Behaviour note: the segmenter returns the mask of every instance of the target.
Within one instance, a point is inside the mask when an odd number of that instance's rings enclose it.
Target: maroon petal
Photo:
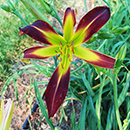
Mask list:
[[[27,59],[44,59],[49,57],[54,56],[58,54],[60,50],[59,51],[59,47],[55,46],[39,46],[35,47],[29,48],[24,51],[24,57],[22,58]]]
[[[45,99],[47,104],[48,114],[49,117],[53,117],[53,116],[56,112],[57,110],[60,106],[65,98],[68,88],[70,76],[70,66],[68,69],[66,72],[66,73],[61,74],[59,69],[59,65],[54,72],[48,84],[47,88],[45,92]]]
[[[96,66],[102,67],[105,68],[114,69],[115,60],[117,60],[113,58],[104,54],[97,52],[86,48],[80,47],[82,46],[78,46],[74,48],[75,55],[80,58],[87,62]]]
[[[73,42],[74,40],[74,45],[76,46],[81,44],[89,40],[92,36],[94,34],[107,22],[110,17],[110,9],[108,7],[104,6],[99,6],[101,7],[97,7],[87,13],[80,21],[77,27],[74,35],[72,39]]]
[[[67,18],[69,14],[71,17],[72,22],[71,20],[72,23],[74,27],[76,23],[75,13],[74,10],[73,10],[69,7],[68,7],[65,12],[64,16],[63,25],[64,26]]]
[[[59,43],[64,41],[62,37],[56,33],[56,32],[47,22],[40,20],[35,21],[32,25],[29,25],[23,28],[19,28],[20,30],[19,34],[21,35],[25,34],[24,33],[28,35],[34,39],[42,43],[50,45],[59,45],[61,44]]]
[[[69,41],[73,34],[73,29],[76,23],[76,20],[74,10],[70,9],[72,8],[67,8],[64,15],[63,26],[63,35],[64,33],[63,37],[67,40],[65,41]]]

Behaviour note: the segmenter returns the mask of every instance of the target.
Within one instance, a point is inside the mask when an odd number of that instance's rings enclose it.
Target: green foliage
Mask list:
[[[54,127],[51,119],[48,118],[48,113],[47,115],[46,107],[43,103],[42,97],[40,93],[39,89],[37,85],[37,83],[34,79],[34,84],[36,99],[37,97],[37,102],[41,110],[43,115],[50,126],[52,130],[54,129]]]
[[[4,5],[7,3],[3,3],[2,0],[0,0],[0,3],[2,3],[0,10],[0,20],[1,18],[0,27],[0,62],[0,81],[5,82],[6,79],[12,74],[15,69],[16,68],[12,66],[17,62],[17,60],[22,58],[22,55],[21,55],[24,49],[29,46],[33,43],[33,40],[28,38],[29,37],[24,36],[20,37],[19,34],[19,27],[21,26],[25,26],[25,24],[21,21],[16,16],[11,14],[12,13],[6,13],[9,12],[11,12],[10,6]],[[30,21],[33,21],[33,17],[31,16],[29,12],[28,11],[25,15],[23,12],[24,8],[20,8],[19,12],[24,16],[27,16],[24,18],[28,19],[29,17]],[[20,4],[19,4],[20,7],[22,5]],[[7,12],[4,11],[5,9]],[[18,4],[17,6],[18,8]],[[7,10],[8,9],[10,10]]]

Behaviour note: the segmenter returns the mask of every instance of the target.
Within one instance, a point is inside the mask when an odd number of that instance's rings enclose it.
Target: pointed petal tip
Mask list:
[[[63,31],[64,35],[63,36],[68,42],[69,40],[73,34],[73,29],[76,23],[75,13],[74,10],[73,10],[69,7],[68,7],[65,12],[63,22]]]
[[[53,28],[53,27],[46,22],[42,20],[38,20],[33,23],[33,24],[25,26],[24,28],[19,28],[20,31],[19,32],[20,35],[23,35],[24,33],[26,34],[37,41],[38,41],[45,44],[50,45],[59,45],[60,43],[60,41],[64,41],[64,40]]]
[[[32,47],[25,50],[24,53],[24,57],[22,58],[27,59],[44,59],[49,57],[54,56],[57,54],[59,54],[59,47],[55,46],[35,46],[37,47]]]
[[[21,29],[20,27],[19,30],[19,34],[20,36],[24,34],[24,33]]]
[[[70,13],[72,18],[73,22],[72,20],[73,24],[74,27],[76,23],[76,19],[74,10],[69,7],[65,10],[65,11],[63,23],[63,27],[64,26],[66,19],[66,18]]]
[[[30,59],[26,59],[24,58],[22,59],[21,60],[21,61],[27,64],[30,64]]]
[[[114,66],[116,59],[109,56],[95,51],[85,48],[78,46],[79,47],[75,47],[75,55],[80,58],[89,63],[93,65],[98,66],[103,68],[114,69]]]
[[[45,92],[45,98],[47,106],[48,114],[48,116],[49,118],[54,116],[54,115],[61,105],[63,101],[64,100],[67,93],[69,83],[70,75],[70,66],[67,71],[67,72],[61,75],[59,72],[59,65],[54,72],[48,84],[47,88]]]
[[[77,27],[74,35],[72,39],[70,40],[75,40],[74,45],[76,46],[81,44],[89,40],[92,36],[94,34],[109,20],[110,16],[110,11],[109,7],[105,6],[98,6],[91,10],[85,15],[84,16],[79,22],[78,26]]]

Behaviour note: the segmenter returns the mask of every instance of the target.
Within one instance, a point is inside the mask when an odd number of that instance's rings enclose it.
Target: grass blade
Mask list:
[[[82,106],[80,116],[80,120],[79,118],[80,124],[79,123],[80,130],[85,130],[85,124],[86,114],[87,102],[87,98],[84,98],[83,103],[82,101]]]
[[[37,84],[36,80],[34,78],[34,85],[35,93],[37,101],[38,104],[41,110],[41,111],[45,118],[47,122],[50,126],[52,130],[54,130],[54,127],[51,119],[49,119],[47,114],[46,107],[47,106],[44,106],[42,98],[38,87]]]

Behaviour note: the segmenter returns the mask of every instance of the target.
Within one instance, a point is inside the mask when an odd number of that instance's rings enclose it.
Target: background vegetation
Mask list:
[[[14,64],[16,63],[18,59],[20,59],[22,53],[24,49],[32,43],[34,41],[31,39],[29,39],[25,36],[20,37],[19,34],[19,27],[21,26],[25,26],[25,24],[19,19],[15,17],[17,16],[10,14],[12,13],[7,13],[7,12],[1,9],[0,10],[0,20],[1,18],[0,27],[0,81],[3,82],[12,74],[14,68]],[[26,20],[33,20],[33,18],[27,10],[26,15],[24,12],[25,9],[24,6],[21,8],[19,8],[19,11],[23,17],[25,17]],[[0,4],[6,5],[6,1],[0,0]]]

